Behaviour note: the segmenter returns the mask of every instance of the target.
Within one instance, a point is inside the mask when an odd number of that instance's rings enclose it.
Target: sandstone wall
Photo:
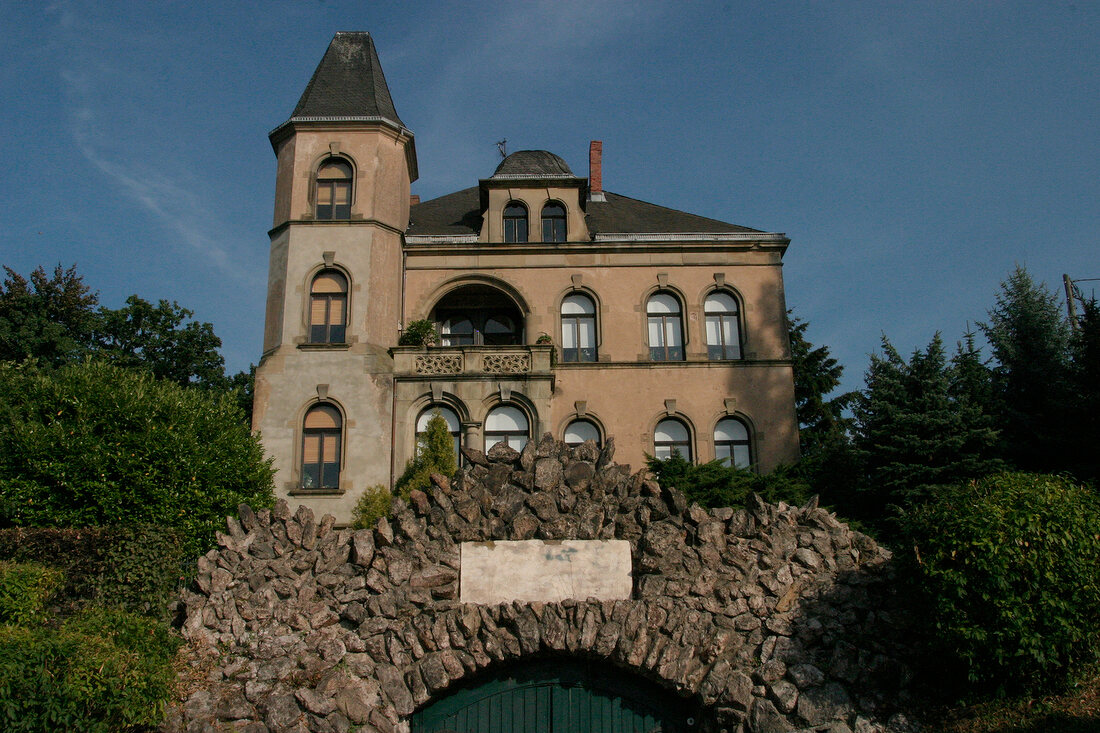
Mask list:
[[[311,731],[406,731],[410,714],[479,674],[528,659],[556,655],[597,659],[653,680],[698,704],[701,731],[822,731],[867,733],[910,729],[900,710],[908,701],[908,670],[898,659],[899,631],[888,552],[812,503],[800,508],[754,501],[743,510],[689,507],[683,496],[611,462],[613,443],[600,452],[592,443],[571,449],[547,436],[518,453],[498,444],[486,455],[468,452],[469,466],[450,482],[438,476],[429,495],[414,491],[408,505],[396,499],[391,517],[370,530],[336,530],[331,515],[316,521],[311,511],[279,502],[273,510],[254,512],[245,505],[218,538],[220,547],[200,560],[197,587],[182,596],[187,609],[183,630],[199,666],[206,657],[209,674],[169,715],[164,730]],[[631,543],[635,586],[631,601],[580,599],[559,603],[463,604],[458,601],[459,542],[528,539],[625,539]]]

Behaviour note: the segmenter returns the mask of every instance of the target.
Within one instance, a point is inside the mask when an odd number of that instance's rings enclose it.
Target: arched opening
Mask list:
[[[440,324],[440,344],[444,346],[479,345],[518,345],[523,343],[523,314],[512,299],[502,291],[485,284],[473,284],[460,287],[446,294],[436,305],[431,318]]]
[[[628,733],[656,731],[684,733],[698,729],[698,715],[691,704],[649,681],[605,664],[588,661],[549,659],[515,666],[477,679],[474,683],[430,704],[413,715],[410,721],[412,733],[485,733],[496,731],[515,733],[562,733],[580,731],[598,731],[602,733]]]

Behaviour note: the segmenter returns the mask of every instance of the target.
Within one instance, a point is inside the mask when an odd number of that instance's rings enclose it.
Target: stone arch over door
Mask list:
[[[409,722],[411,733],[570,733],[590,730],[594,733],[644,733],[657,730],[667,733],[688,733],[698,729],[698,713],[695,707],[649,681],[592,660],[569,658],[548,658],[510,666],[480,677],[473,683],[430,703],[412,715]]]

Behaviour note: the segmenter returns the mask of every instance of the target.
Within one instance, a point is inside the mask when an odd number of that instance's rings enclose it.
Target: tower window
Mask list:
[[[307,413],[303,425],[301,486],[307,489],[338,489],[339,485],[342,420],[340,413],[334,405],[323,403],[313,406]]]
[[[737,302],[730,293],[719,291],[711,294],[706,298],[704,306],[705,316],[705,326],[708,354],[710,360],[741,359],[741,352]]]
[[[665,292],[658,292],[649,298],[647,305],[648,335],[651,361],[679,361],[684,359],[682,316],[680,301],[672,294]]]
[[[584,294],[574,293],[563,299],[561,307],[562,339],[562,353],[564,362],[597,362],[595,305],[592,299]]]
[[[566,215],[564,207],[558,203],[550,203],[543,207],[541,218],[542,222],[542,242],[566,242]]]
[[[346,338],[347,304],[348,282],[343,274],[335,270],[323,270],[314,279],[311,286],[310,334],[310,343],[344,343]]]
[[[504,239],[505,243],[523,243],[528,241],[528,220],[527,209],[523,204],[516,202],[510,202],[505,208],[503,213]]]
[[[351,215],[351,196],[352,170],[350,164],[340,159],[328,159],[317,171],[317,189],[316,220],[349,220]]]

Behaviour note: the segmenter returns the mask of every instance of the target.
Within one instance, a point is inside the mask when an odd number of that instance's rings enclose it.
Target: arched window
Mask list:
[[[726,418],[719,421],[714,429],[715,453],[716,459],[721,460],[724,465],[728,466],[732,465],[741,468],[747,468],[751,466],[751,452],[748,428],[741,420],[734,418]]]
[[[504,239],[505,243],[519,243],[528,241],[528,222],[527,209],[523,204],[516,202],[510,202],[505,208],[503,213]]]
[[[416,423],[416,443],[418,451],[419,449],[421,435],[426,432],[428,423],[437,412],[446,423],[453,442],[456,461],[456,465],[459,464],[461,444],[461,431],[459,419],[454,411],[443,405],[432,405],[421,412]]]
[[[313,280],[311,286],[310,330],[309,338],[310,343],[344,343],[346,338],[347,304],[348,283],[346,278],[342,273],[331,269],[321,271]]]
[[[568,296],[562,301],[561,310],[562,334],[562,353],[564,362],[593,362],[598,361],[596,337],[595,305],[592,299],[584,294],[575,293]]]
[[[306,489],[339,489],[342,420],[339,410],[331,404],[321,403],[312,407],[307,413],[303,422],[301,486]]]
[[[518,451],[523,449],[528,441],[529,435],[528,421],[523,412],[514,406],[503,405],[495,408],[487,415],[485,422],[485,445],[486,451],[498,442],[505,442],[510,447]]]
[[[654,432],[654,456],[662,461],[671,457],[673,453],[677,453],[688,462],[693,460],[691,448],[690,433],[685,424],[677,419],[669,418],[658,423]]]
[[[451,346],[472,345],[474,342],[474,331],[472,322],[468,319],[460,316],[454,318],[450,318],[444,321],[441,328],[441,346]]]
[[[704,305],[706,338],[708,350],[708,358],[712,360],[737,359],[741,358],[741,351],[737,301],[728,292],[718,291],[707,296]]]
[[[679,361],[684,359],[682,316],[681,305],[677,297],[667,292],[658,292],[651,296],[647,303],[648,335],[651,361]]]
[[[352,168],[348,162],[331,157],[323,163],[318,170],[317,177],[316,204],[316,220],[349,220],[351,215],[351,198]]]
[[[555,202],[544,206],[541,217],[542,223],[542,242],[567,242],[566,231],[566,215],[564,207],[560,204]]]
[[[574,447],[588,440],[594,441],[598,446],[602,446],[601,434],[597,425],[590,421],[585,419],[578,419],[571,422],[566,428],[564,435],[564,442],[569,446]]]

